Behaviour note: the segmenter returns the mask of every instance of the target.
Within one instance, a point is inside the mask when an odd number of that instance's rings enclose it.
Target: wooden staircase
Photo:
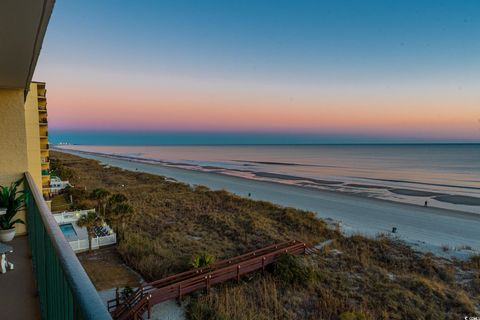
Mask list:
[[[239,256],[228,259],[219,261],[212,265],[206,268],[198,268],[145,284],[141,286],[125,299],[120,298],[117,293],[116,299],[108,301],[108,309],[114,319],[118,320],[135,319],[142,319],[145,312],[150,319],[151,307],[159,303],[169,300],[176,299],[180,299],[185,295],[200,289],[205,289],[209,290],[211,286],[231,279],[235,279],[239,280],[242,275],[261,269],[263,270],[278,259],[282,253],[287,252],[295,255],[305,253],[307,249],[306,243],[293,240],[259,249]]]

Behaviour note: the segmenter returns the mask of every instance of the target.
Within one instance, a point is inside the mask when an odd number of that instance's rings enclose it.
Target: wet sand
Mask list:
[[[458,195],[439,195],[434,197],[436,200],[449,203],[476,206],[480,206],[480,198]]]
[[[333,219],[341,222],[343,230],[347,233],[359,233],[374,237],[379,233],[390,233],[393,226],[398,228],[396,236],[420,248],[434,251],[438,251],[443,244],[452,247],[470,247],[476,250],[480,250],[480,215],[471,213],[400,203],[345,193],[308,188],[271,182],[255,180],[215,173],[196,171],[171,167],[159,164],[151,164],[93,154],[89,154],[73,151],[67,152],[87,158],[98,160],[106,164],[128,170],[145,172],[173,178],[178,181],[188,183],[192,185],[204,185],[213,189],[224,189],[241,196],[247,196],[251,193],[251,198],[268,201],[282,205],[316,212],[319,217]]]

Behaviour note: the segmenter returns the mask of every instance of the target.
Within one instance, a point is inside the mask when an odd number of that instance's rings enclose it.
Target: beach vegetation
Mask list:
[[[202,254],[194,256],[191,261],[191,266],[194,268],[203,268],[213,265],[216,259],[215,258],[215,257],[206,253],[202,253]]]
[[[276,262],[273,266],[273,274],[284,283],[304,285],[310,285],[312,282],[314,277],[314,273],[306,266],[303,258],[298,256],[293,255],[288,253],[283,253]]]
[[[71,202],[70,209],[73,210],[81,210],[88,209],[87,198],[88,200],[88,194],[84,188],[79,187],[67,186],[64,190],[63,194],[61,195],[56,196],[59,197],[63,196],[67,202]]]
[[[50,158],[50,169],[51,175],[57,176],[62,178],[64,180],[70,180],[72,179],[74,175],[74,171],[67,166],[61,161],[55,158]]]
[[[339,315],[339,320],[366,320],[371,319],[363,313],[359,312],[353,312],[347,311],[349,312],[343,312],[343,313]]]
[[[203,251],[220,259],[231,257],[279,242],[295,239],[311,245],[324,244],[312,254],[301,257],[285,256],[266,273],[256,272],[242,278],[240,282],[230,281],[212,287],[208,294],[198,292],[187,297],[187,318],[192,319],[332,319],[458,319],[468,315],[477,315],[480,304],[479,284],[480,256],[464,261],[443,258],[417,251],[405,243],[387,235],[370,238],[359,235],[346,236],[310,212],[278,206],[268,202],[251,200],[223,191],[214,191],[204,187],[194,187],[145,173],[128,171],[113,167],[105,168],[95,161],[84,159],[71,155],[52,152],[52,156],[60,158],[74,173],[74,185],[83,185],[89,189],[104,188],[113,194],[124,194],[135,211],[126,222],[123,238],[116,249],[126,264],[141,274],[146,281],[156,280],[191,268],[192,257]],[[87,198],[83,202],[95,201]]]
[[[127,223],[134,213],[134,209],[128,202],[128,198],[123,194],[119,193],[115,193],[110,195],[106,201],[105,212],[105,219],[108,224],[114,228],[117,233],[118,237],[118,241],[122,241],[124,232]]]
[[[471,256],[468,263],[471,267],[475,269],[480,271],[480,254],[476,254],[476,255]]]
[[[94,235],[94,227],[103,225],[103,221],[101,217],[94,211],[89,211],[84,215],[82,215],[76,223],[79,227],[84,227],[87,229],[89,248],[90,253],[92,250],[92,239]]]
[[[98,213],[102,212],[104,217],[106,213],[106,207],[108,203],[108,200],[107,200],[111,193],[109,190],[102,188],[96,188],[90,193],[90,197],[91,199],[96,201],[97,203],[96,208]]]

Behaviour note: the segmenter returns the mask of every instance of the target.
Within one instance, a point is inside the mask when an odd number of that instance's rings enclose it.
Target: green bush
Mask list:
[[[191,262],[191,266],[195,268],[200,268],[207,267],[211,265],[215,262],[215,257],[211,255],[204,253],[203,254],[193,257]]]
[[[122,297],[125,299],[132,295],[134,291],[133,290],[130,286],[126,286],[121,292]]]
[[[193,320],[227,320],[222,317],[218,315],[217,314],[214,308],[207,304],[196,301],[193,301],[187,305],[187,311],[188,319]]]
[[[369,318],[364,314],[360,312],[344,312],[339,316],[339,320],[368,320]]]
[[[480,270],[480,254],[476,254],[478,255],[472,255],[469,260],[470,265],[474,268]]]
[[[273,271],[274,275],[285,283],[291,284],[295,284],[306,285],[311,284],[313,280],[313,272],[301,261],[299,257],[293,255],[288,253],[283,253],[275,263],[274,262]]]

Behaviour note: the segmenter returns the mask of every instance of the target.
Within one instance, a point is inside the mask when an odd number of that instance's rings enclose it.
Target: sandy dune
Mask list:
[[[250,195],[255,199],[270,201],[281,205],[299,208],[316,212],[319,217],[330,218],[340,221],[345,232],[350,233],[360,233],[372,236],[381,233],[390,233],[393,226],[398,228],[398,237],[414,244],[437,251],[442,244],[454,247],[469,246],[475,250],[480,250],[480,215],[435,208],[417,206],[329,191],[315,190],[294,186],[252,180],[236,177],[143,163],[97,155],[85,154],[73,151],[68,151],[83,157],[99,160],[107,164],[130,170],[135,170],[170,177],[182,182],[207,186],[213,189],[224,189],[242,196]]]

